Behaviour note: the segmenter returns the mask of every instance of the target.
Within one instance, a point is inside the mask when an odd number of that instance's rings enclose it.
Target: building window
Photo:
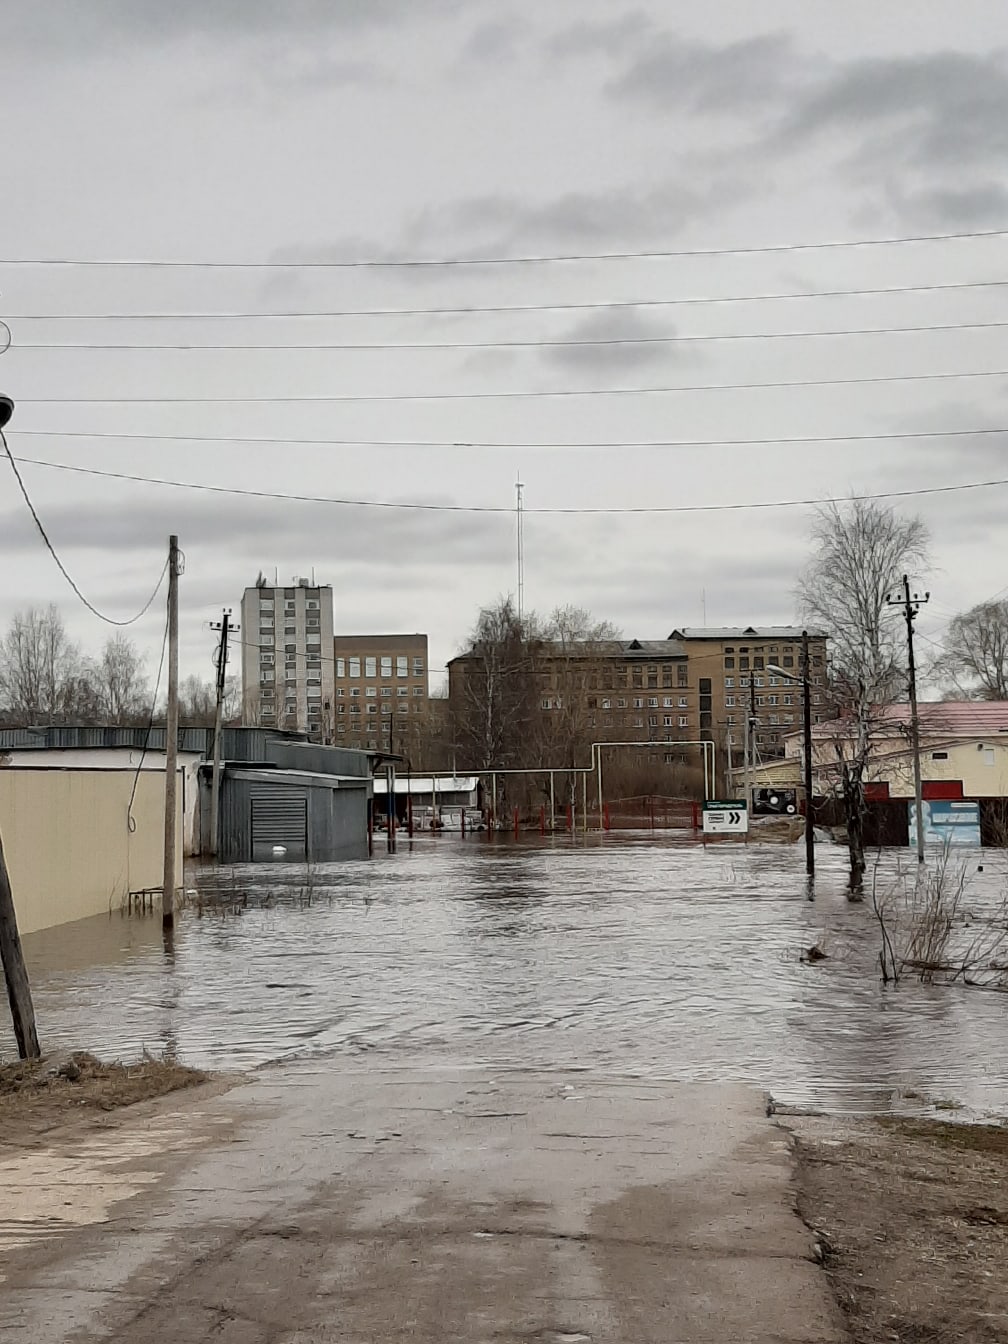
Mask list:
[[[380,692],[381,698],[388,698],[392,696],[392,687],[382,687]]]
[[[753,657],[753,669],[763,670],[764,666],[764,657],[761,655]]]
[[[688,717],[681,714],[678,718],[678,725],[680,728],[684,728],[688,726]]]
[[[371,678],[377,676],[377,659],[373,656],[366,656],[364,661],[365,667],[365,676]]]
[[[663,726],[668,727],[673,727],[673,716],[669,715],[665,715],[663,718]]]
[[[360,687],[352,687],[350,690],[350,694],[352,698],[359,698],[361,694],[361,690]]]
[[[338,657],[335,661],[335,673],[336,677],[341,678],[345,677],[346,673],[346,665],[344,657]]]
[[[753,678],[753,685],[757,687],[763,687],[764,681],[762,677],[757,676]]]
[[[409,688],[407,687],[401,686],[396,688],[397,697],[407,697],[409,693]]]
[[[733,708],[735,704],[735,699],[734,695],[726,695],[725,698],[725,704],[726,708]]]
[[[405,655],[396,655],[396,676],[399,678],[406,678],[408,675],[408,657]]]
[[[617,709],[626,709],[628,703],[626,698],[620,697],[616,699],[616,705]]]
[[[671,708],[673,705],[673,699],[670,695],[662,698],[662,708]]]
[[[336,707],[336,711],[337,715],[345,714],[346,710],[346,706],[343,704],[338,704]]]
[[[604,710],[610,710],[612,706],[610,698],[603,698],[601,704],[601,708]]]
[[[371,698],[377,698],[377,688],[373,686],[367,686],[365,689],[365,693],[366,697]]]
[[[308,686],[307,691],[307,695],[308,699],[321,699],[321,687]]]
[[[778,703],[778,695],[769,695],[767,698],[767,703],[771,706],[776,706]]]
[[[725,677],[725,688],[729,689],[734,687],[734,677]]]
[[[658,721],[657,716],[649,716],[648,721],[648,727],[658,727]]]
[[[983,753],[984,761],[984,765],[992,767],[995,765],[995,750],[992,748],[985,748]]]
[[[544,711],[548,711],[552,709],[552,703],[553,703],[551,698],[543,698],[541,703],[541,707]]]
[[[946,751],[933,751],[931,754],[931,760],[949,760],[949,753]]]
[[[349,711],[351,715],[359,715],[361,711],[360,705],[355,703],[350,705]]]
[[[724,659],[724,666],[726,670],[733,670],[735,666],[735,660],[733,656],[726,656]]]
[[[688,697],[679,697],[678,703],[680,708],[684,708],[688,707]]]
[[[419,686],[414,686],[412,692],[414,697],[422,697],[424,694],[424,689]]]
[[[367,713],[370,715],[377,714],[377,708],[378,708],[376,703],[369,703],[367,706]]]
[[[633,727],[644,727],[644,721],[642,717],[634,717],[633,722]]]
[[[380,662],[381,676],[384,678],[392,676],[392,659],[391,655],[381,657]]]
[[[644,701],[642,697],[635,697],[633,700],[633,709],[642,709],[644,706]]]
[[[273,652],[262,651],[260,655],[260,663],[264,666],[272,666],[275,661],[275,656]]]
[[[424,661],[422,657],[414,657],[412,665],[413,669],[413,675],[416,676],[422,675],[424,671]]]
[[[392,706],[389,704],[381,704],[381,712],[383,715],[392,714]]]
[[[402,703],[397,705],[397,709],[400,714],[408,714],[409,710],[409,706],[408,703]]]
[[[712,683],[710,678],[701,678],[699,682],[699,693],[702,695],[710,695],[711,691]]]
[[[658,708],[658,697],[648,697],[648,708]]]
[[[738,665],[740,670],[748,671],[750,667],[750,661],[748,656],[740,656]]]

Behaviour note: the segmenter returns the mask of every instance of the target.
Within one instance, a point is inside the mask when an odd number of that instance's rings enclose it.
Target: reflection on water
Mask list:
[[[208,902],[225,899],[231,914],[181,912],[172,946],[163,945],[159,917],[102,917],[25,938],[41,1033],[47,1046],[80,1045],[110,1057],[173,1049],[188,1062],[226,1070],[301,1052],[407,1054],[413,1062],[580,1067],[681,1080],[740,1079],[768,1088],[782,1103],[848,1111],[907,1105],[903,1091],[959,1101],[974,1111],[1008,1111],[1008,996],[960,988],[881,987],[877,969],[877,936],[869,905],[849,906],[844,895],[844,851],[821,846],[814,902],[809,900],[799,847],[683,845],[646,836],[524,841],[425,839],[368,862],[302,867],[192,868],[186,882]],[[971,879],[970,899],[989,899],[1005,882],[1005,857],[987,854],[984,873]],[[825,938],[829,959],[812,967],[799,963],[799,951]]]

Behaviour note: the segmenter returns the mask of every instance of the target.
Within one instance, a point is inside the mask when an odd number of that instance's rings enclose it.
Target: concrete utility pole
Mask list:
[[[902,598],[887,598],[887,605],[902,607],[907,627],[908,655],[908,678],[911,713],[911,743],[913,758],[917,857],[919,865],[925,862],[922,796],[919,720],[916,687],[913,624],[921,605],[928,602],[931,593],[927,592],[921,597],[915,593],[911,595],[908,575],[903,575],[903,594]]]
[[[211,623],[211,629],[221,632],[217,656],[216,698],[213,749],[213,761],[210,815],[210,854],[216,857],[218,852],[219,832],[219,801],[220,789],[222,717],[225,688],[229,632],[241,629],[230,624],[230,609],[224,609],[220,623]]]
[[[171,931],[174,926],[174,898],[176,887],[176,817],[178,722],[179,716],[178,693],[178,592],[179,560],[178,537],[171,534],[169,542],[168,583],[168,676],[166,738],[164,857],[163,869],[162,924],[164,931]]]

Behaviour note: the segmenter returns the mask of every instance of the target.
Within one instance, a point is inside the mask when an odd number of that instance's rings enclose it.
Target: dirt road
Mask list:
[[[564,1074],[376,1066],[334,1061],[279,1069],[221,1095],[205,1090],[163,1100],[0,1156],[3,1191],[0,1334],[32,1344],[94,1339],[263,1344],[338,1341],[554,1341],[558,1344],[743,1341],[837,1344],[845,1338],[823,1272],[811,1261],[811,1237],[795,1213],[789,1139],[766,1118],[761,1095],[735,1086],[685,1086]]]

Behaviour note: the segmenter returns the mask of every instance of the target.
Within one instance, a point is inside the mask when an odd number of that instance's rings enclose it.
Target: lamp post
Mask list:
[[[811,698],[810,679],[809,638],[807,631],[802,632],[802,664],[800,677],[774,665],[767,665],[766,672],[778,676],[789,682],[801,684],[803,693],[804,780],[805,802],[805,826],[806,872],[812,878],[815,871],[812,766]]]

